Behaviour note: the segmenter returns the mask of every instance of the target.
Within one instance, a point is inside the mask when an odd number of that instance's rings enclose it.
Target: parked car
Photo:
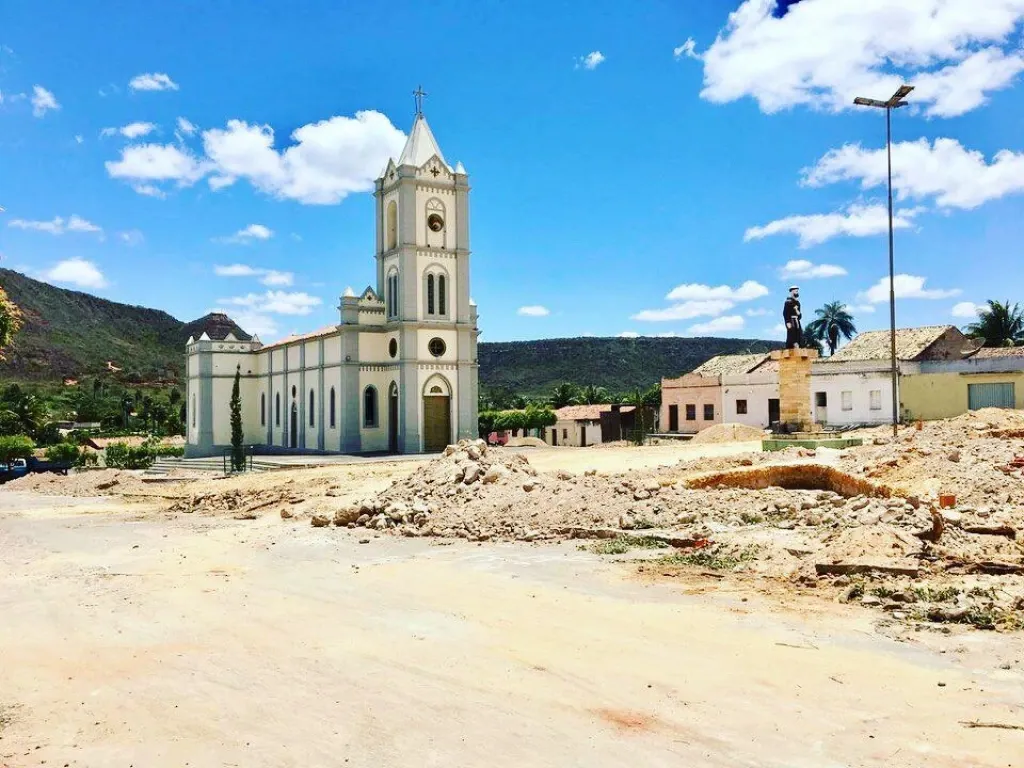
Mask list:
[[[72,462],[58,462],[42,460],[33,457],[28,459],[16,459],[6,465],[0,463],[0,484],[22,477],[28,474],[48,472],[66,475],[73,466]]]
[[[502,446],[506,444],[510,439],[508,431],[497,431],[489,433],[487,441],[489,445],[498,446],[498,445]]]

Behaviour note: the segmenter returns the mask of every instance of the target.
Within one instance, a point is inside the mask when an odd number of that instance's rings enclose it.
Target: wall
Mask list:
[[[937,419],[953,417],[968,412],[968,385],[974,383],[1015,383],[1015,408],[1024,409],[1024,371],[997,373],[954,372],[926,373],[905,376],[900,380],[901,405],[908,419]]]
[[[816,393],[825,391],[827,398],[827,409],[825,425],[883,424],[892,422],[892,400],[891,373],[887,370],[863,370],[852,372],[821,372],[821,368],[814,368],[811,377],[811,407],[815,420],[818,420],[816,406]],[[880,392],[880,410],[871,410],[870,405],[870,393],[873,389]],[[846,411],[842,410],[842,395],[844,391],[851,392],[852,410]],[[841,363],[833,364],[837,370]]]
[[[678,406],[678,424],[680,433],[692,433],[721,422],[722,402],[721,378],[717,376],[710,377],[688,374],[678,379],[662,379],[662,403],[660,415],[660,426],[663,431],[668,431],[670,427],[669,411],[672,405]],[[686,421],[686,405],[696,405],[695,421]],[[704,419],[704,404],[714,405],[714,418],[710,420]]]
[[[723,411],[721,416],[723,423],[737,423],[762,428],[769,427],[769,399],[779,399],[779,387],[777,374],[744,374],[740,375],[722,377]],[[736,400],[747,400],[747,414],[737,413]]]
[[[587,421],[559,420],[554,427],[546,427],[543,432],[543,439],[549,444],[555,444],[553,439],[552,432],[557,430],[557,446],[563,446],[576,447],[596,445],[602,442],[601,426],[599,421]],[[584,435],[586,439],[584,444],[583,439]]]

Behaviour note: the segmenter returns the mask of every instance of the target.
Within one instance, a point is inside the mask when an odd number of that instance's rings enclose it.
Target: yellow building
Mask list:
[[[985,407],[995,407],[1024,409],[1024,347],[1008,348],[984,348],[964,359],[903,365],[900,383],[900,401],[905,420],[925,420],[947,418]]]

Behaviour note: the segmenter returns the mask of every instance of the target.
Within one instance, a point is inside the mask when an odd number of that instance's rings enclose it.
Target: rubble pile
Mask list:
[[[75,472],[66,476],[52,473],[39,473],[29,474],[5,484],[4,488],[14,491],[29,491],[45,494],[79,497],[145,495],[152,495],[152,489],[148,489],[137,472],[113,469],[94,469]]]

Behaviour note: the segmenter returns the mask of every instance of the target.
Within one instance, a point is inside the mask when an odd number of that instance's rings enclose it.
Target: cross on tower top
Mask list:
[[[413,92],[416,105],[416,115],[419,116],[423,115],[422,106],[423,98],[429,95],[425,92],[424,92],[421,85]]]

